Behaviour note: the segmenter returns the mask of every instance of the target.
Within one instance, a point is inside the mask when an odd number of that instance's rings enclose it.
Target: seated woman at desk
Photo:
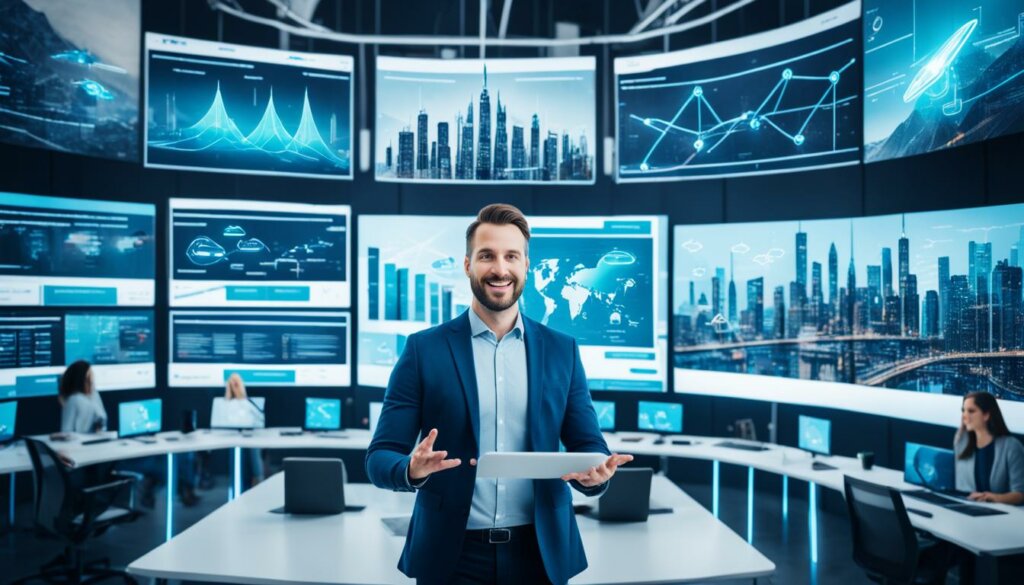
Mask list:
[[[58,399],[62,407],[61,433],[93,433],[105,431],[107,426],[107,415],[98,391],[94,387],[91,365],[86,360],[80,360],[69,365],[60,379]]]
[[[1002,503],[1014,505],[1024,504],[1024,445],[1011,434],[1005,422],[996,398],[988,392],[975,392],[965,396],[962,405],[962,423],[953,443],[956,456],[956,489],[970,493],[970,500]]]
[[[243,475],[246,485],[253,487],[263,480],[263,468],[262,449],[244,449],[246,464],[243,468]],[[249,401],[244,381],[238,373],[232,373],[227,380],[225,388],[224,399],[231,400]],[[200,464],[201,474],[204,478],[201,483],[212,486],[212,477],[209,477],[209,466],[208,461],[209,453],[205,453]],[[256,405],[250,404],[254,410]]]

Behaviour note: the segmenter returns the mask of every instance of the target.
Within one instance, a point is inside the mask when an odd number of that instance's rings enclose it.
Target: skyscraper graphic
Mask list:
[[[557,135],[553,132],[549,131],[544,142],[544,166],[542,180],[546,181],[557,180],[558,167],[557,150],[558,146]]]
[[[475,176],[477,180],[491,180],[491,130],[490,99],[487,86],[487,73],[485,64],[483,72],[483,87],[480,94],[478,151]]]
[[[950,274],[950,260],[948,256],[938,257],[938,290],[939,312],[938,323],[939,335],[944,335],[946,329],[949,316]]]
[[[532,179],[537,180],[541,179],[540,167],[541,163],[540,154],[541,145],[540,144],[540,125],[538,116],[535,112],[532,117],[530,140],[530,151],[529,166],[533,171]]]
[[[458,178],[466,180],[472,180],[475,176],[475,165],[473,153],[474,143],[473,104],[471,100],[467,108],[467,115],[464,124],[461,129],[461,141],[460,153],[461,167],[458,174]]]
[[[828,258],[829,297],[829,305],[833,307],[834,312],[838,304],[838,254],[834,243],[831,243]]]
[[[506,170],[508,166],[508,137],[506,127],[506,108],[501,105],[500,92],[497,97],[496,130],[495,135],[494,158],[493,178],[497,180],[503,180],[507,178]]]
[[[413,143],[414,139],[413,132],[406,130],[399,133],[399,146],[397,172],[397,177],[408,178],[414,177],[414,147]]]
[[[417,140],[416,167],[417,175],[421,177],[426,177],[429,168],[428,133],[428,116],[426,112],[421,110],[417,117]]]
[[[892,296],[894,291],[893,288],[893,275],[892,268],[891,247],[882,247],[882,262],[881,266],[882,274],[882,293],[883,297]]]
[[[525,168],[526,164],[526,155],[524,139],[524,129],[520,126],[513,126],[511,154],[511,169],[515,170]],[[520,177],[518,173],[513,172],[513,178],[526,178]]]
[[[737,293],[734,278],[735,274],[734,267],[734,257],[732,252],[730,252],[730,275],[728,289],[728,318],[731,323],[735,323],[737,318],[738,309],[737,304]]]
[[[801,230],[796,233],[796,253],[795,257],[796,263],[796,281],[800,288],[801,295],[806,297],[807,273],[807,234]],[[795,304],[798,299],[791,299]]]
[[[449,143],[449,127],[448,122],[438,122],[438,178],[443,179],[452,179],[452,170],[451,151]]]

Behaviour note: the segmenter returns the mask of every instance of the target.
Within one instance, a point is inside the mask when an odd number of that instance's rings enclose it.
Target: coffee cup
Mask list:
[[[858,452],[857,456],[861,463],[863,469],[868,470],[872,469],[874,463],[875,455],[873,452],[867,451]]]

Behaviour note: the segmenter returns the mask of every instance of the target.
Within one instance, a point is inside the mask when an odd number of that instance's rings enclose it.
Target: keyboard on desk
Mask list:
[[[716,443],[715,446],[741,450],[752,451],[759,452],[769,450],[769,448],[762,445],[730,441],[721,441],[723,442]]]
[[[907,496],[941,506],[946,506],[963,503],[963,501],[951,497],[927,490],[921,489],[902,491],[903,495]]]
[[[1001,515],[1006,513],[1005,511],[985,506],[968,504],[963,500],[953,496],[944,495],[926,490],[909,490],[902,492],[904,495],[916,499],[928,502],[948,510],[970,516],[975,517],[997,515]]]
[[[109,437],[104,437],[82,441],[81,445],[91,445],[105,443],[114,441],[116,439]]]

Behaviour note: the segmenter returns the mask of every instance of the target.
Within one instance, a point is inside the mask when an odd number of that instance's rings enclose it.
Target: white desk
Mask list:
[[[319,517],[293,517],[268,511],[283,505],[283,474],[277,474],[128,566],[129,573],[142,577],[272,585],[287,583],[377,584],[412,583],[396,569],[405,537],[392,535],[380,518],[411,514],[415,494],[379,490],[368,484],[347,484],[346,501],[368,507],[361,512]],[[673,507],[673,513],[652,515],[647,523],[603,524],[588,517],[576,516],[590,567],[571,581],[575,584],[701,582],[717,579],[756,578],[774,573],[775,565],[663,476],[656,476],[652,488],[652,499],[660,506]]]

